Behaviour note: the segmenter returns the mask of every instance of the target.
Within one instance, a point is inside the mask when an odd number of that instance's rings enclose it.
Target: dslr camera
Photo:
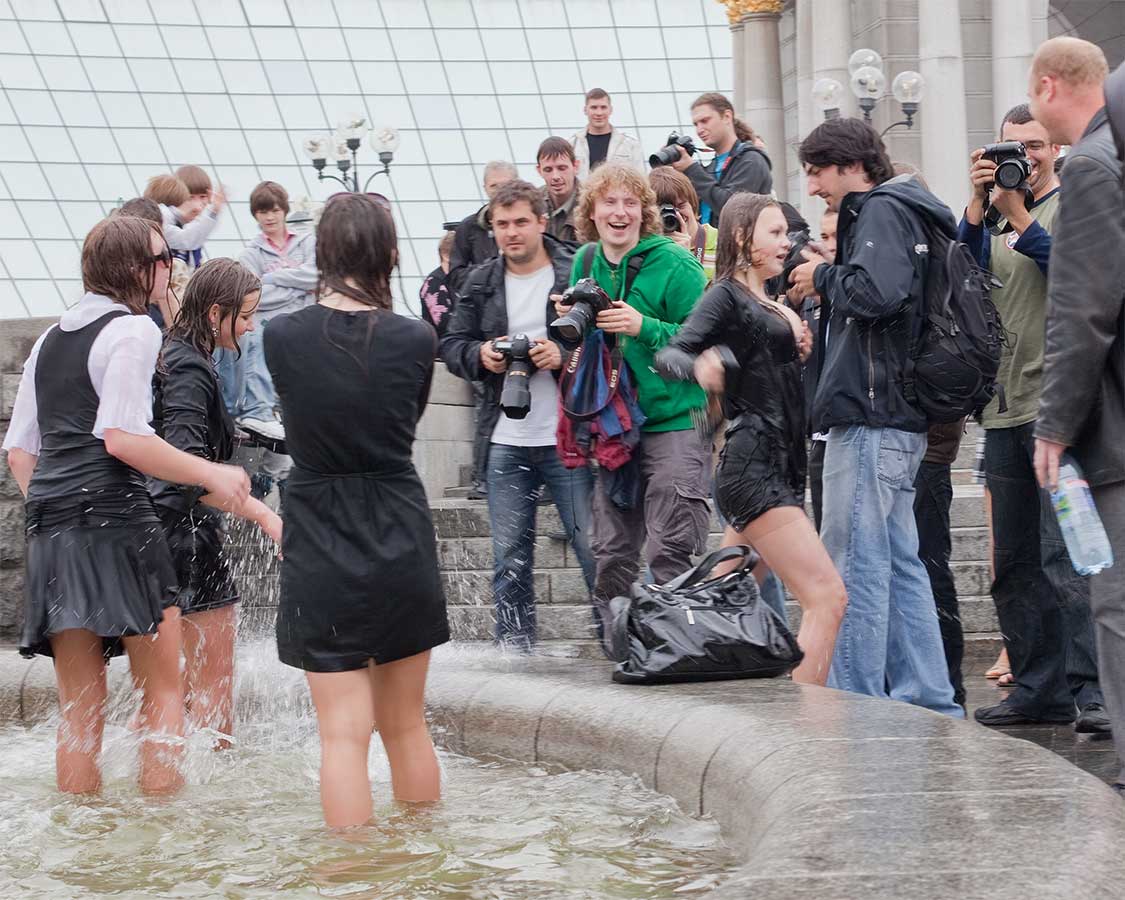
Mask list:
[[[508,418],[520,420],[527,416],[531,409],[530,379],[536,368],[529,355],[532,344],[526,334],[517,334],[507,340],[492,340],[492,349],[506,357],[507,365],[500,400],[501,409]]]
[[[994,184],[1006,190],[1023,190],[1026,208],[1030,209],[1034,202],[1033,194],[1027,183],[1031,173],[1031,163],[1026,154],[1026,149],[1023,143],[1018,141],[1009,141],[985,145],[981,158],[989,159],[997,164],[994,174]],[[998,235],[1008,231],[1010,226],[999,211],[990,203],[985,211],[984,223],[991,233]],[[991,191],[993,184],[987,187]]]
[[[665,235],[675,233],[681,230],[681,223],[675,206],[671,204],[662,204],[659,209],[659,213]]]
[[[677,148],[681,146],[690,157],[696,153],[696,148],[690,136],[682,135],[674,131],[669,134],[665,146],[649,157],[650,167],[655,168],[665,165],[671,165],[679,159],[680,155]]]
[[[611,299],[593,278],[583,278],[567,289],[562,296],[563,303],[573,306],[570,310],[550,323],[548,327],[549,336],[568,350],[574,349],[581,343],[587,333],[595,327],[597,314],[612,307]]]

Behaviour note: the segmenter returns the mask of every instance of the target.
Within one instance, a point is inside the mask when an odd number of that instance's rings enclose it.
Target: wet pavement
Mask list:
[[[1044,724],[991,729],[1011,736],[1033,742],[1055,753],[1078,767],[1108,783],[1114,783],[1120,770],[1111,736],[1105,735],[1076,735],[1072,725],[1050,725]],[[995,704],[1006,697],[1009,691],[996,686],[995,682],[984,678],[982,673],[987,666],[979,666],[975,672],[967,666],[965,681],[968,711],[970,720],[975,709]]]

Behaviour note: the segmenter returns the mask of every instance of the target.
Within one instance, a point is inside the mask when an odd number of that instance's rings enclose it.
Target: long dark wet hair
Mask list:
[[[167,246],[160,229],[144,219],[126,215],[118,215],[107,218],[95,225],[85,237],[81,254],[81,268],[83,288],[87,292],[109,297],[124,304],[135,314],[145,314],[156,279],[156,264],[153,257],[152,234],[158,234],[165,250]]]
[[[752,241],[757,221],[762,211],[771,206],[778,206],[778,202],[768,195],[745,193],[739,193],[732,196],[724,206],[721,215],[716,250],[715,281],[734,278],[737,270],[753,265]]]
[[[391,214],[373,198],[363,194],[352,193],[335,196],[326,203],[317,228],[316,261],[319,274],[317,293],[319,297],[329,290],[374,308],[388,310],[392,309],[391,277],[397,263],[397,234]]]
[[[236,322],[246,295],[260,290],[259,278],[233,258],[217,258],[204,263],[193,275],[186,288],[180,309],[167,337],[182,339],[209,357],[215,349],[217,335],[212,329],[209,313],[212,306],[218,304],[220,311],[220,322],[226,319],[229,323],[231,338],[237,352],[240,353],[235,335]]]

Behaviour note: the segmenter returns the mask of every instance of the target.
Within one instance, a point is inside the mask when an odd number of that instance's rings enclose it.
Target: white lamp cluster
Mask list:
[[[851,92],[855,95],[866,122],[870,123],[873,109],[886,92],[886,77],[880,55],[872,49],[860,49],[851,55],[848,62]],[[891,86],[892,95],[902,108],[905,119],[889,126],[883,133],[901,124],[910,129],[924,92],[925,84],[923,77],[916,71],[904,71],[895,77]],[[839,116],[844,89],[837,79],[821,78],[813,85],[812,98],[827,119]]]
[[[352,115],[340,120],[332,136],[314,135],[304,141],[304,150],[318,174],[318,180],[328,179],[337,181],[350,191],[360,192],[357,153],[365,138],[378,155],[382,168],[375,171],[364,184],[364,191],[376,175],[389,173],[389,166],[400,143],[399,133],[395,128],[385,125],[371,128],[364,116]],[[342,176],[326,174],[325,170],[329,159],[333,159]]]

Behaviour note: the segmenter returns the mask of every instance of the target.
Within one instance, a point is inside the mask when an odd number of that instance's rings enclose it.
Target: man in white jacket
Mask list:
[[[574,147],[578,170],[578,179],[584,179],[601,164],[608,161],[630,165],[643,175],[647,174],[647,168],[639,142],[634,136],[613,128],[610,120],[613,110],[610,96],[604,89],[594,88],[586,93],[584,111],[588,121],[586,130],[575,134],[571,140]]]

